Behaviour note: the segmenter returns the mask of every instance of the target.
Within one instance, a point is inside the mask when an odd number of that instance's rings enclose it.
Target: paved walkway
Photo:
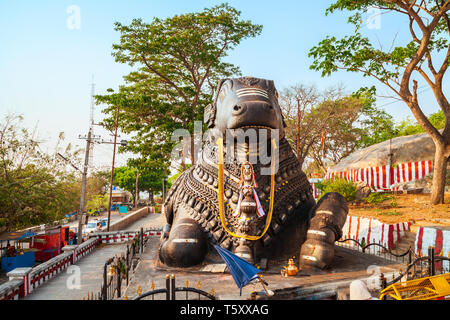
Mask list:
[[[87,297],[89,292],[99,292],[103,276],[103,269],[105,261],[117,254],[119,254],[126,251],[126,244],[120,244],[116,245],[101,245],[90,254],[82,258],[74,265],[65,270],[49,281],[39,287],[23,300],[80,300]],[[80,281],[79,288],[70,289],[74,275],[74,266],[79,267]]]
[[[70,289],[73,277],[74,277],[73,266],[67,269],[48,282],[39,287],[28,296],[23,299],[28,300],[80,300],[87,297],[89,292],[99,292],[102,283],[104,263],[110,258],[117,254],[126,253],[126,244],[119,244],[111,245],[101,244],[92,253],[82,258],[74,265],[80,268],[80,284],[79,288]],[[128,226],[125,230],[139,230],[142,226],[143,228],[152,227],[161,227],[164,223],[164,218],[159,214],[150,214]]]

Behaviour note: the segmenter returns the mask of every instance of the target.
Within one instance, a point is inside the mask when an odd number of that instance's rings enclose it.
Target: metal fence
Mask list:
[[[216,300],[214,289],[212,289],[209,293],[205,291],[201,290],[201,283],[199,280],[196,284],[196,287],[190,287],[187,279],[184,287],[176,287],[175,275],[166,275],[166,287],[159,289],[154,290],[154,285],[152,282],[152,290],[145,293],[143,293],[139,285],[137,292],[138,296],[132,300],[155,300],[155,296],[157,300],[180,300],[180,298],[184,300]],[[182,293],[180,294],[177,297],[177,293]]]
[[[411,246],[403,253],[396,253],[391,250],[383,245],[379,242],[374,241],[368,244],[365,243],[365,239],[363,237],[361,242],[352,238],[348,238],[343,240],[339,240],[335,242],[336,245],[358,251],[364,253],[373,255],[378,256],[382,258],[400,263],[411,263],[416,256]]]
[[[428,249],[428,256],[416,257],[414,261],[410,262],[406,267],[405,271],[400,273],[400,275],[388,282],[382,280],[382,287],[384,290],[385,287],[400,281],[406,281],[420,278],[433,276],[450,272],[450,257],[446,257],[439,255],[435,255],[435,248],[431,246]]]
[[[362,243],[352,238],[336,241],[336,244],[343,247],[359,251],[363,253],[375,255],[388,260],[403,264],[406,264],[407,269],[410,265],[414,274],[426,274],[430,275],[446,273],[450,272],[450,256],[446,258],[442,255],[435,255],[435,248],[431,246],[428,248],[429,252],[427,257],[421,257],[415,253],[413,248],[410,246],[404,253],[396,253],[382,245],[380,242],[373,242],[366,245],[363,237]]]

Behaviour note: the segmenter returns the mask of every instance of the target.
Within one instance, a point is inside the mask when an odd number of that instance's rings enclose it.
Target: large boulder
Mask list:
[[[392,164],[415,162],[416,161],[423,161],[434,160],[435,148],[434,143],[428,134],[415,134],[417,135],[404,136],[385,141],[354,152],[342,160],[332,168],[331,167],[330,172],[339,172],[352,169],[383,166],[388,164],[389,160],[389,155],[392,151]]]

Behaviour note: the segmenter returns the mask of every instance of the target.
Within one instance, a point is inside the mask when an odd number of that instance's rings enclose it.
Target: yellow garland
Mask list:
[[[254,236],[238,235],[229,230],[226,226],[226,223],[224,215],[224,202],[223,198],[224,190],[224,152],[223,139],[219,138],[217,142],[219,149],[218,155],[219,159],[218,168],[218,190],[219,212],[220,219],[223,227],[227,233],[234,237],[254,241],[261,239],[267,232],[270,225],[272,219],[274,202],[275,180],[275,151],[277,147],[276,144],[275,139],[272,139],[272,155],[271,178],[270,201],[270,205],[269,212],[266,219],[266,224],[262,234],[259,236]]]

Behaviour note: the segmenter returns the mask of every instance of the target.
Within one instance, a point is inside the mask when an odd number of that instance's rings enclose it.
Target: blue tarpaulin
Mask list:
[[[128,207],[126,206],[119,206],[119,213],[125,213],[126,215]]]
[[[216,245],[214,246],[226,264],[233,278],[237,285],[240,289],[240,293],[242,294],[242,288],[248,284],[252,281],[258,278],[258,274],[262,271],[251,264],[245,260],[239,257],[227,250]]]
[[[19,241],[22,239],[32,237],[36,235],[37,234],[29,231],[23,231],[21,232],[13,232],[7,233],[0,235],[0,240],[3,241]]]
[[[76,212],[72,212],[74,213],[66,214],[65,217],[68,218],[78,213]]]

